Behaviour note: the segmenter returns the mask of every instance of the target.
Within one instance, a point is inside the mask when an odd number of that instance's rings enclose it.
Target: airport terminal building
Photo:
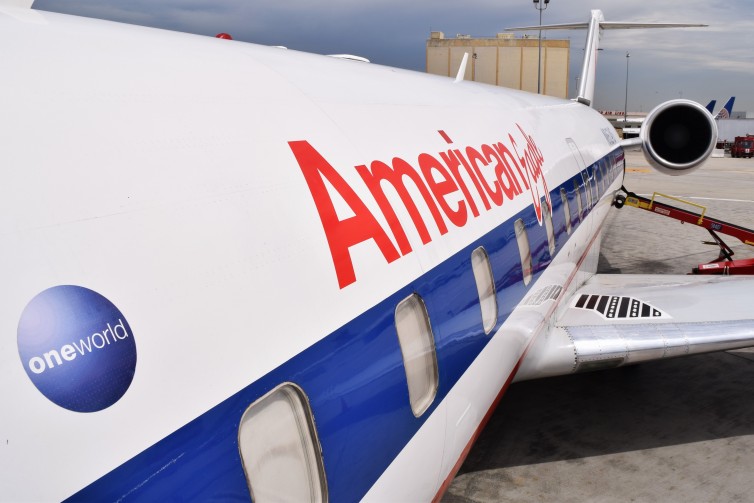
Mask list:
[[[736,118],[733,116],[732,118],[719,120],[717,121],[718,129],[718,138],[720,142],[731,143],[734,141],[737,136],[745,136],[754,135],[754,119],[745,118]],[[740,113],[740,115],[747,115],[744,113]]]
[[[454,38],[445,38],[443,32],[432,31],[426,45],[426,69],[427,73],[452,77],[456,76],[465,53],[469,53],[469,58],[465,72],[465,80],[474,81],[537,93],[537,63],[539,59],[539,41],[537,37],[514,38],[513,33],[498,33],[495,37],[473,38],[469,35],[458,35]],[[568,80],[570,41],[542,39],[541,72],[541,90],[542,94],[563,98],[569,98]]]

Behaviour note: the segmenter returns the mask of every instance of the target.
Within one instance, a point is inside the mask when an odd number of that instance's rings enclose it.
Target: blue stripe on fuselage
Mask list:
[[[409,441],[491,339],[482,328],[478,294],[470,263],[471,251],[483,245],[489,255],[496,284],[499,313],[494,334],[527,292],[522,280],[522,271],[513,223],[518,217],[524,220],[530,239],[535,280],[551,261],[545,227],[538,225],[532,205],[344,326],[71,497],[70,501],[95,501],[141,499],[153,501],[176,500],[249,500],[250,496],[237,445],[239,421],[250,404],[282,382],[295,382],[303,389],[309,398],[322,448],[330,501],[359,501]],[[415,291],[425,300],[434,332],[440,380],[434,403],[420,418],[414,417],[409,404],[406,376],[394,324],[395,305]],[[580,224],[573,181],[583,184],[581,172],[551,191],[553,222],[559,251],[567,240],[560,188],[567,190],[573,229]],[[595,166],[607,166],[607,178],[611,182],[622,173],[623,153],[619,148],[587,169],[589,176],[597,176]],[[265,334],[270,345],[278,334]]]

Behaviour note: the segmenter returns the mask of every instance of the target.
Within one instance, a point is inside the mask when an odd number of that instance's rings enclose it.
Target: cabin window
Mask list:
[[[495,285],[491,266],[488,255],[484,247],[479,247],[472,252],[471,258],[471,262],[479,297],[483,327],[485,334],[489,334],[496,325],[498,313]]]
[[[414,293],[399,303],[395,311],[395,323],[407,379],[410,405],[415,416],[420,417],[429,407],[433,401],[437,391],[438,383],[438,371],[434,339],[425,305],[422,299],[418,294]]]
[[[554,231],[551,212],[549,207],[546,203],[541,205],[543,215],[542,215],[544,222],[547,235],[550,257],[554,257],[556,246]]]
[[[514,222],[515,233],[518,245],[522,267],[523,280],[525,285],[529,284],[532,278],[532,259],[530,249],[530,245],[526,229],[522,219],[519,219]]]
[[[587,210],[592,208],[592,203],[590,185],[590,181],[587,170],[582,173],[583,186],[582,189],[586,197],[586,206]]]
[[[578,215],[580,223],[582,221],[583,205],[583,196],[580,185],[576,179],[573,183],[574,185],[575,197],[577,204]]]
[[[592,206],[589,186],[588,173],[586,164],[575,142],[572,138],[566,138],[566,142],[570,149],[576,163],[580,170],[582,185],[581,185],[574,179],[574,188],[578,195],[576,200],[580,199],[578,208],[579,220],[583,222],[584,210],[589,210]]]
[[[284,383],[255,402],[244,412],[239,425],[238,442],[242,463],[253,501],[299,501],[324,502],[328,500],[326,480],[320,446],[317,436],[312,413],[307,397],[299,387],[291,383]]]
[[[611,170],[609,161],[606,161],[605,166],[604,164],[604,169],[606,177],[605,179],[606,191],[609,190],[610,186],[612,182],[612,172]]]
[[[597,183],[597,174],[596,165],[591,169],[590,186],[592,191],[592,195],[593,203],[596,205],[599,199],[599,193]]]
[[[600,197],[604,191],[603,186],[604,179],[603,178],[603,174],[600,163],[595,163],[594,168],[594,176],[597,192],[597,197]]]
[[[565,226],[567,234],[570,235],[572,230],[571,225],[571,218],[569,204],[566,190],[562,187],[560,190],[560,195],[565,218]]]

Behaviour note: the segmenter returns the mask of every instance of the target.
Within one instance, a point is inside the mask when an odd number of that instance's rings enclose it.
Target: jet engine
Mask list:
[[[677,99],[660,104],[648,114],[640,130],[640,138],[645,158],[659,172],[670,175],[680,175],[690,173],[701,165],[709,156],[715,147],[718,134],[716,122],[709,112],[698,103],[689,100]]]

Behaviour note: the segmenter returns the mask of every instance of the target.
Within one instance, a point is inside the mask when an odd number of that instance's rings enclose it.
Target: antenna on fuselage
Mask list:
[[[469,54],[466,52],[463,57],[456,77],[453,83],[457,83],[463,81],[464,79]]]

